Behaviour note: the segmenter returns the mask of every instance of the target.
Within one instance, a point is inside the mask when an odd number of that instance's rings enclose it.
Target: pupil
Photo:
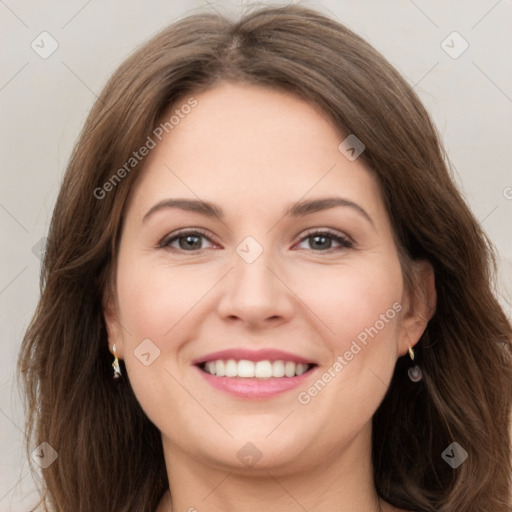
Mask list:
[[[315,247],[318,248],[330,248],[330,238],[320,235],[315,235],[313,238]],[[317,243],[319,239],[320,241],[321,242]]]
[[[180,240],[180,245],[182,249],[191,249],[189,248],[195,249],[200,248],[201,243],[200,242],[200,237],[193,235],[191,236],[181,237]],[[181,243],[184,239],[186,243]]]
[[[182,237],[180,239],[180,247],[183,249],[199,249],[201,244],[200,237],[195,235],[190,236]],[[313,241],[313,245],[317,248],[324,248],[329,249],[331,241],[329,237],[324,236],[320,235],[316,235],[312,237]],[[184,239],[186,242],[182,243]]]

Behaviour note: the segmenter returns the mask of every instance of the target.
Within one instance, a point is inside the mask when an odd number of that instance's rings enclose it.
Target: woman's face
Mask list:
[[[409,342],[402,326],[410,314],[391,226],[377,183],[360,159],[338,149],[345,136],[334,129],[327,116],[296,97],[257,86],[226,83],[195,96],[196,106],[184,109],[170,131],[151,149],[143,172],[133,190],[122,231],[114,297],[106,311],[110,343],[117,343],[118,356],[124,359],[130,383],[145,413],[162,433],[164,448],[220,467],[243,468],[257,462],[257,467],[295,471],[336,457],[350,445],[369,446],[371,419],[388,388],[397,357],[405,353]]]

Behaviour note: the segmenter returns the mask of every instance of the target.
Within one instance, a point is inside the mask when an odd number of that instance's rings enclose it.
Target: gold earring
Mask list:
[[[113,379],[117,379],[122,375],[121,372],[117,355],[117,351],[116,344],[113,345],[114,358],[115,358],[112,364],[112,366],[114,370]]]
[[[419,366],[417,365],[413,365],[415,366],[409,368],[408,371],[408,375],[411,381],[415,382],[419,382],[422,378],[422,372]],[[415,358],[415,356],[413,348],[409,345],[408,351],[410,357],[413,362]]]

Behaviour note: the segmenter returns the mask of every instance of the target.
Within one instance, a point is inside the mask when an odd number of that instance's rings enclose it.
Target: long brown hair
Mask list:
[[[406,357],[398,360],[390,388],[373,419],[373,457],[375,485],[380,495],[394,506],[418,511],[501,512],[508,510],[511,473],[510,419],[512,396],[511,328],[493,293],[494,260],[490,243],[454,185],[436,130],[414,91],[373,47],[342,25],[302,6],[263,7],[234,22],[215,14],[197,14],[174,23],[142,47],[115,72],[92,109],[71,158],[53,214],[41,278],[41,298],[20,350],[18,369],[27,397],[27,451],[46,441],[59,453],[56,461],[42,472],[42,500],[49,511],[153,511],[168,485],[160,434],[139,406],[126,377],[114,382],[101,304],[113,273],[124,208],[139,167],[126,174],[111,187],[103,187],[145,142],[171,106],[221,81],[245,82],[284,90],[320,107],[344,133],[355,134],[367,146],[362,157],[378,179],[407,272],[407,261],[427,259],[434,267],[437,292],[437,309],[415,350],[424,380],[413,384],[407,377]],[[454,441],[468,452],[468,460],[453,470],[440,455]]]

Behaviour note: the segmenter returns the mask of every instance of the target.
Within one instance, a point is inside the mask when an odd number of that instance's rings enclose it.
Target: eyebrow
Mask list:
[[[200,200],[188,199],[165,199],[154,205],[144,216],[142,222],[144,222],[154,213],[163,209],[170,208],[175,208],[204,215],[208,217],[214,217],[223,218],[224,216],[222,209],[211,203]]]
[[[374,227],[374,224],[372,219],[366,210],[358,204],[350,200],[339,197],[329,197],[325,198],[322,198],[311,200],[300,201],[291,206],[285,214],[294,217],[300,217],[336,207],[348,207],[353,209],[361,215]]]
[[[310,200],[302,200],[290,206],[285,212],[284,217],[289,216],[297,218],[302,217],[318,212],[338,207],[348,207],[356,211],[370,223],[375,228],[374,222],[365,209],[358,204],[350,200],[339,197],[327,197]],[[174,199],[164,199],[153,206],[144,216],[142,222],[144,222],[154,213],[163,209],[174,208],[196,213],[209,217],[216,217],[220,219],[224,218],[224,213],[221,208],[214,204],[206,201],[191,199],[172,198]]]

